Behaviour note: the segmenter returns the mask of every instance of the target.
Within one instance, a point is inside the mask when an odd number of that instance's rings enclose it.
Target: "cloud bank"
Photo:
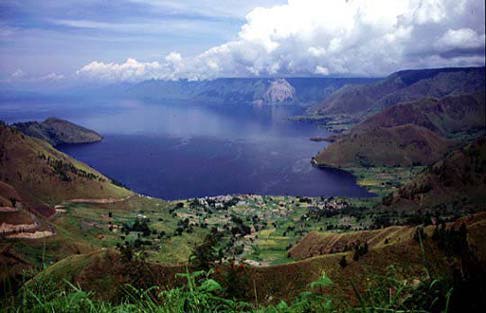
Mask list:
[[[143,62],[130,58],[123,63],[106,63],[94,61],[82,67],[76,72],[80,77],[110,81],[135,81],[147,79],[186,79],[197,80],[232,76],[353,75],[375,76],[388,74],[399,69],[427,67],[485,65],[484,1],[470,0],[405,0],[401,1],[379,0],[289,0],[287,4],[268,8],[256,7],[247,14],[245,23],[234,40],[211,48],[198,55],[185,57],[176,52],[172,52],[159,61]]]

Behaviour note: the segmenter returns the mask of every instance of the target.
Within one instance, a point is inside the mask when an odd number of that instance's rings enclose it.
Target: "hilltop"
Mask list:
[[[338,90],[322,102],[309,110],[313,114],[328,116],[347,116],[355,121],[362,121],[365,117],[369,116],[397,103],[416,100],[426,97],[442,98],[446,96],[472,93],[485,88],[485,67],[476,68],[448,68],[399,71],[390,75],[384,79],[370,84],[346,86]]]
[[[91,143],[100,141],[104,138],[94,131],[75,124],[68,121],[56,118],[49,118],[42,122],[32,122],[16,123],[11,125],[28,136],[35,137],[46,141],[55,146],[62,144],[70,144]]]
[[[486,189],[486,137],[481,137],[473,142],[451,152],[444,158],[427,167],[423,172],[411,181],[400,188],[383,199],[383,204],[382,208],[388,209],[405,209],[409,208],[420,209],[424,211],[432,209],[452,210],[465,209],[476,210],[485,209],[486,199],[485,191]]]
[[[318,155],[313,158],[313,162],[319,166],[326,166],[342,168],[357,166],[362,166],[366,167],[375,166],[405,166],[430,164],[438,159],[452,146],[453,143],[443,138],[431,131],[423,127],[409,124],[392,127],[373,128],[363,132],[352,132],[344,137],[339,139],[322,150]]]
[[[0,128],[0,181],[4,187],[0,189],[1,193],[0,198],[3,206],[12,206],[10,199],[15,197],[17,205],[21,203],[26,207],[33,208],[48,206],[52,207],[62,201],[75,198],[98,198],[121,197],[131,194],[125,189],[114,185],[111,180],[95,170],[55,149],[47,142],[24,134],[15,128],[1,123]],[[51,121],[52,125],[58,122]]]
[[[448,96],[440,99],[432,98],[424,98],[414,101],[396,104],[370,117],[361,123],[353,127],[348,133],[337,136],[334,142],[321,151],[314,159],[315,164],[322,166],[346,167],[359,166],[395,166],[428,165],[436,161],[453,146],[457,144],[455,140],[471,139],[484,133],[486,124],[485,117],[485,93],[484,91],[471,94]]]
[[[352,130],[365,132],[366,130],[381,127],[391,127],[408,124],[412,124],[424,127],[444,137],[452,138],[484,132],[486,123],[486,111],[485,92],[483,91],[470,94],[465,94],[449,96],[440,99],[431,97],[426,97],[418,100],[396,104],[369,118]]]

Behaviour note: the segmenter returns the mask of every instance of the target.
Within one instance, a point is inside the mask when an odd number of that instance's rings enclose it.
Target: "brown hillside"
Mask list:
[[[130,191],[113,185],[110,180],[98,172],[60,152],[44,141],[24,135],[20,131],[0,123],[0,180],[3,186],[11,186],[7,188],[0,188],[2,202],[6,202],[15,192],[19,197],[18,202],[24,203],[24,207],[31,208],[46,206],[52,207],[62,201],[74,198],[117,198],[129,195]]]
[[[258,267],[236,265],[236,275],[241,275],[242,279],[237,281],[238,286],[246,295],[249,300],[254,300],[256,293],[260,303],[265,303],[291,299],[308,288],[308,284],[317,279],[325,272],[333,281],[334,285],[328,292],[354,300],[353,282],[358,289],[364,288],[372,275],[385,274],[390,265],[409,281],[423,278],[425,273],[423,253],[417,241],[413,239],[415,227],[392,227],[370,232],[356,232],[345,234],[324,234],[321,242],[324,246],[324,251],[332,245],[343,246],[339,241],[362,240],[369,240],[369,251],[356,261],[352,260],[352,253],[333,253],[314,256],[306,255],[306,248],[293,248],[293,254],[300,250],[304,252],[301,257],[310,257],[288,264]],[[89,254],[72,256],[60,261],[39,274],[33,281],[42,284],[45,278],[57,281],[65,279],[80,285],[83,289],[95,291],[98,298],[112,299],[117,293],[117,289],[128,282],[131,265],[123,264],[118,253],[110,250],[102,250]],[[185,272],[186,268],[182,265],[171,266],[159,264],[150,264],[148,273],[144,270],[138,272],[137,278],[140,279],[142,273],[149,274],[148,280],[157,282],[161,288],[170,288],[183,282],[174,278],[176,272]],[[435,273],[445,272],[450,265],[434,241],[428,236],[424,241],[424,248],[427,260],[432,266]],[[474,245],[484,237],[486,215],[478,214],[467,219],[463,219],[468,228],[468,241]],[[303,238],[298,245],[311,247],[316,244],[315,239],[322,235],[315,233]],[[219,265],[215,271],[215,278],[222,283],[229,265]],[[343,269],[338,263],[344,255],[348,264]],[[429,226],[424,232],[431,234],[434,226]],[[388,244],[384,243],[385,238],[390,238]],[[336,242],[329,245],[329,241]],[[483,263],[486,259],[480,258]]]
[[[367,166],[408,166],[416,164],[427,165],[437,161],[454,144],[443,137],[456,138],[474,138],[486,131],[486,115],[485,92],[471,94],[448,96],[441,99],[427,98],[395,105],[367,119],[360,124],[352,128],[348,134],[338,136],[337,140],[320,152],[314,159],[317,165],[340,167]]]
[[[392,127],[407,124],[413,124],[421,126],[444,136],[450,136],[456,133],[484,129],[486,124],[485,101],[485,92],[466,95],[449,96],[441,99],[430,98],[426,98],[411,102],[403,103],[395,105],[371,117],[356,127],[355,131],[364,130],[377,127]]]
[[[424,172],[411,182],[401,188],[397,191],[384,198],[383,203],[385,207],[392,208],[421,208],[426,209],[441,206],[448,206],[452,205],[469,206],[476,209],[486,208],[486,137],[481,137],[474,142],[451,152],[444,159],[437,162],[425,169]]]
[[[13,199],[20,199],[20,197],[14,188],[8,184],[4,182],[0,181],[0,207],[13,207],[12,200]]]
[[[352,131],[349,135],[343,136],[336,141],[325,148],[314,159],[315,165],[324,166],[339,167],[366,166],[409,166],[415,164],[430,164],[438,159],[448,150],[452,143],[426,128],[410,124],[406,124],[400,126],[385,128],[387,127],[368,128],[364,130]]]
[[[321,115],[335,115],[340,114],[351,115],[358,118],[362,118],[373,112],[378,112],[389,106],[402,102],[415,100],[427,97],[432,97],[441,98],[450,95],[477,92],[485,89],[485,70],[482,66],[481,68],[455,68],[433,69],[400,71],[392,74],[386,78],[373,84],[349,86],[343,88],[334,93],[322,103],[312,109],[314,113]]]
[[[387,244],[394,244],[402,241],[406,241],[412,239],[416,227],[392,226],[384,229],[355,232],[337,233],[324,233],[312,232],[308,234],[297,244],[289,250],[289,256],[299,260],[321,255],[329,254],[352,251],[355,246],[366,242],[370,249],[381,247]]]
[[[13,126],[25,134],[34,137],[45,140],[54,146],[62,144],[70,144],[91,143],[101,141],[103,137],[97,133],[91,130],[62,119],[54,118],[49,118],[40,123],[38,122],[15,123]]]

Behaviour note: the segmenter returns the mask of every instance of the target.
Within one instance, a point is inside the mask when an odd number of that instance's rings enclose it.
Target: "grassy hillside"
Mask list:
[[[362,166],[366,167],[375,166],[405,166],[430,164],[440,158],[451,146],[452,142],[429,130],[429,129],[411,124],[406,124],[393,127],[386,127],[370,128],[365,130],[353,131],[348,135],[343,136],[322,150],[318,155],[313,158],[314,163],[319,166],[339,167],[343,168],[357,166]]]
[[[362,292],[371,286],[374,282],[373,278],[382,277],[391,271],[396,275],[392,279],[416,286],[421,282],[447,274],[451,262],[457,262],[442,247],[442,240],[434,226],[429,226],[422,232],[414,227],[394,227],[372,232],[355,232],[341,235],[313,234],[306,236],[290,253],[299,256],[300,260],[287,264],[257,267],[240,264],[232,265],[228,264],[216,265],[214,273],[211,277],[218,281],[226,288],[236,289],[241,298],[264,305],[277,302],[282,299],[290,300],[309,288],[310,283],[322,277],[323,273],[334,282],[333,287],[324,291],[349,305],[357,305],[357,291]],[[122,255],[112,250],[102,250],[88,254],[69,257],[53,265],[35,277],[32,283],[60,282],[64,278],[86,290],[95,291],[95,297],[114,300],[122,292],[124,283],[157,284],[162,289],[168,289],[180,286],[185,281],[175,278],[175,274],[193,269],[182,266],[173,266],[124,260]],[[483,238],[477,235],[484,231],[485,214],[478,214],[456,223],[447,225],[448,229],[457,229],[463,222],[467,230],[465,240],[474,243]],[[368,249],[357,256],[354,249],[330,251],[326,250],[329,246],[343,246],[351,241],[369,242]],[[308,251],[307,246],[318,252]],[[417,238],[418,230],[423,234]]]
[[[485,131],[486,119],[486,113],[485,92],[478,92],[478,93],[450,96],[439,99],[433,98],[425,98],[415,101],[397,104],[369,118],[355,128],[354,132],[367,130],[379,127],[392,127],[407,124],[412,124],[424,127],[445,137],[454,138]]]
[[[303,238],[294,246],[289,251],[289,255],[293,258],[298,260],[320,255],[354,251],[352,250],[359,245],[366,243],[369,249],[373,249],[405,241],[409,241],[413,238],[415,227],[409,226],[392,226],[384,229],[355,232],[338,233],[326,232],[328,233],[318,232],[311,232]]]
[[[0,129],[0,181],[12,187],[20,198],[16,201],[22,203],[27,207],[53,206],[65,200],[76,198],[115,198],[124,197],[131,194],[129,190],[113,185],[111,180],[86,165],[71,158],[55,149],[45,141],[27,136],[14,128],[1,124]],[[11,205],[11,203],[4,203],[4,205]],[[11,196],[1,196],[10,198]]]
[[[314,114],[323,115],[344,115],[353,116],[359,120],[378,112],[389,106],[402,102],[416,100],[426,97],[434,97],[441,98],[450,95],[454,95],[466,93],[476,92],[485,88],[485,67],[479,68],[452,68],[417,70],[410,70],[397,72],[380,81],[371,84],[348,86],[341,89],[334,93],[320,104],[316,106],[311,110]]]
[[[484,191],[486,190],[486,137],[481,137],[472,143],[451,152],[443,159],[436,162],[427,168],[413,180],[391,194],[384,198],[383,203],[386,208],[420,208],[424,210],[435,208],[448,209],[468,208],[471,210],[486,209],[486,195]]]
[[[65,231],[65,226],[59,226],[52,221],[65,211],[57,206],[63,201],[79,198],[96,198],[100,199],[111,198],[118,199],[132,195],[131,191],[115,185],[106,177],[82,163],[75,160],[53,148],[50,144],[45,141],[25,135],[18,130],[1,123],[0,128],[0,226],[0,266],[1,274],[0,289],[4,286],[4,279],[8,280],[21,274],[26,269],[31,270],[40,263],[80,252],[88,252],[91,248],[89,242],[81,237]]]
[[[424,98],[416,101],[401,103],[390,107],[372,116],[350,130],[348,134],[338,135],[335,141],[320,152],[314,160],[317,165],[340,167],[369,166],[398,166],[427,165],[441,158],[454,144],[453,140],[469,140],[486,132],[485,92],[478,92],[473,94],[455,95],[439,99],[431,98]]]
[[[68,144],[91,143],[103,140],[102,136],[93,131],[65,120],[54,118],[49,118],[40,123],[36,122],[17,123],[12,126],[27,135],[33,137],[45,140],[54,146],[61,144]]]

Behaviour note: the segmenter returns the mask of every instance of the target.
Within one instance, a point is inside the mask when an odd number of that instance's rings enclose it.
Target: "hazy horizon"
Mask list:
[[[186,1],[124,0],[108,5],[102,1],[21,1],[7,0],[0,3],[0,39],[0,83],[24,86],[59,86],[77,84],[102,84],[124,82],[136,82],[150,79],[173,80],[183,79],[200,80],[228,77],[381,77],[399,70],[423,68],[478,66],[485,66],[484,2],[471,0],[455,1],[415,0],[399,1],[319,1],[313,0],[289,1],[275,0],[227,1],[222,4],[216,1]]]

